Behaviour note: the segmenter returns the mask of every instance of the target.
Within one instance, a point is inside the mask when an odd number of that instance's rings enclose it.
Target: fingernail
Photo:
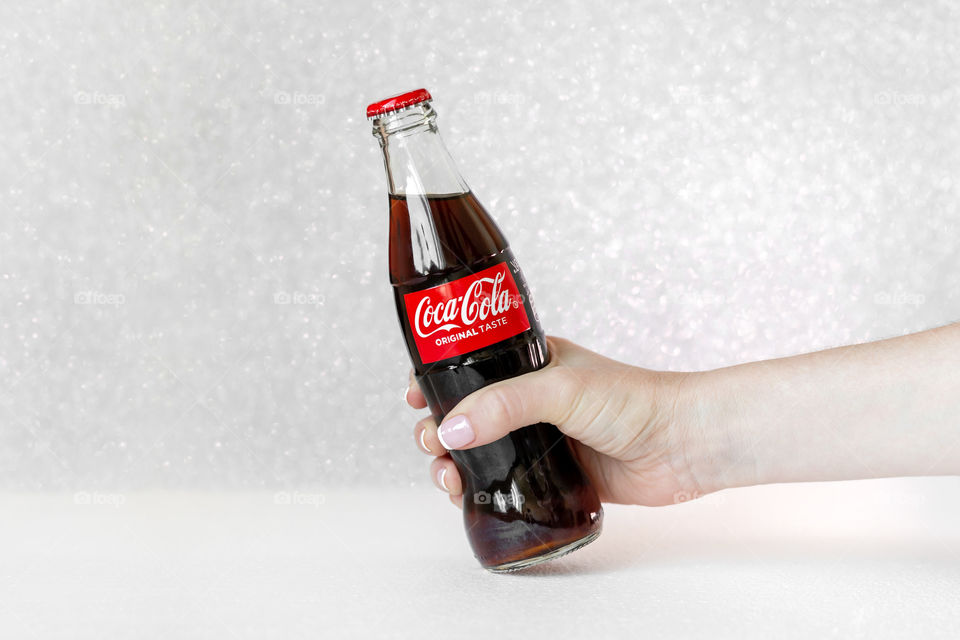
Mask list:
[[[443,489],[449,493],[449,489],[445,483],[445,477],[447,470],[446,468],[441,468],[437,473],[437,478],[438,482]]]
[[[426,445],[425,438],[426,429],[425,427],[420,430],[419,438],[420,444],[424,451],[428,453],[432,453],[431,449]]]
[[[409,404],[408,395],[409,395],[410,387],[408,386],[405,390],[403,395],[403,399],[405,403]]]
[[[469,422],[465,416],[460,415],[443,422],[438,429],[438,437],[445,448],[449,450],[454,450],[472,443],[475,439],[476,435]]]

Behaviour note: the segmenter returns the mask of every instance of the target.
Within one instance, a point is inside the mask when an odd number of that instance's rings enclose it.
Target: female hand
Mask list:
[[[487,386],[466,397],[445,417],[439,432],[432,417],[417,422],[415,436],[422,449],[437,457],[430,469],[436,483],[449,492],[455,504],[461,504],[462,483],[447,449],[465,449],[492,442],[512,430],[539,422],[552,423],[573,440],[574,452],[604,502],[662,505],[685,501],[719,489],[765,483],[857,479],[895,476],[960,474],[960,323],[891,339],[697,373],[656,372],[613,361],[560,338],[548,338],[552,361],[544,369]],[[412,377],[406,399],[416,409],[427,405]]]
[[[515,429],[539,422],[552,423],[572,439],[574,453],[604,502],[656,505],[672,504],[716,490],[703,445],[712,439],[704,433],[702,417],[698,408],[699,374],[655,372],[619,363],[560,338],[547,338],[552,362],[541,370],[490,385],[466,397],[445,418],[440,433],[432,416],[417,422],[414,436],[420,448],[435,457],[430,472],[437,486],[447,491],[455,504],[462,505],[462,481],[447,449],[465,449],[493,442]],[[426,401],[411,373],[406,399],[413,408],[426,408]]]

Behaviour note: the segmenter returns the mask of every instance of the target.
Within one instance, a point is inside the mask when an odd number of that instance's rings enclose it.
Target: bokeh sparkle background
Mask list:
[[[429,483],[411,435],[416,414],[401,403],[408,368],[386,276],[387,208],[380,156],[362,109],[370,101],[422,85],[432,90],[444,138],[467,179],[509,237],[533,290],[544,327],[605,354],[650,368],[703,369],[916,331],[960,318],[958,251],[960,7],[950,2],[805,2],[429,3],[393,1],[368,3],[262,2],[36,2],[0,6],[0,418],[0,486],[23,489],[249,488]]]

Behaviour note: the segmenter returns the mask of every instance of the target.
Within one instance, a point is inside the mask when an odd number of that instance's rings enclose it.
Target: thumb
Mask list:
[[[482,445],[498,440],[513,430],[540,422],[552,423],[563,429],[563,424],[578,409],[582,396],[582,383],[565,367],[553,366],[489,385],[469,395],[451,410],[438,428],[438,437],[447,450],[464,449]]]

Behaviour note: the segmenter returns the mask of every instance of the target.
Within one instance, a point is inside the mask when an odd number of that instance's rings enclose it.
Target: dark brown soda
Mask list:
[[[542,368],[549,360],[547,345],[520,272],[502,233],[472,193],[443,196],[416,196],[413,225],[407,197],[390,195],[390,272],[398,313],[418,382],[438,423],[461,399],[484,386]],[[599,498],[577,462],[568,439],[553,425],[541,423],[519,429],[494,443],[451,453],[463,482],[463,515],[469,541],[481,565],[493,570],[508,570],[532,564],[536,558],[571,551],[595,538],[601,529],[602,511]],[[506,261],[521,291],[531,329],[483,349],[424,365],[420,359],[402,301],[407,293],[452,281]]]

